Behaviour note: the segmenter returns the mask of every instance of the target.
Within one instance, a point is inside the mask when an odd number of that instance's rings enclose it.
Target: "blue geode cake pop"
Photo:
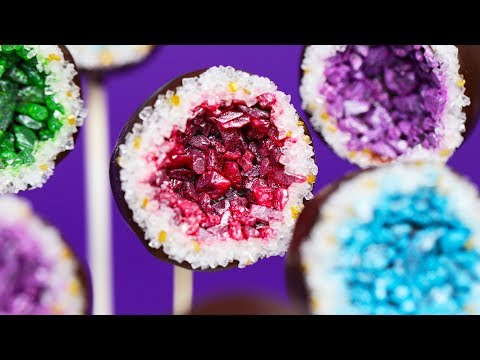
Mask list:
[[[290,280],[295,282],[295,273],[303,272],[304,293],[308,299],[310,312],[316,314],[463,314],[480,313],[480,203],[477,190],[470,182],[443,166],[424,164],[399,164],[358,173],[332,185],[321,193],[307,206],[299,219],[289,257]]]

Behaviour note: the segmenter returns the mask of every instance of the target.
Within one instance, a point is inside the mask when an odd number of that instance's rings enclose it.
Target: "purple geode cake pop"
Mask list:
[[[466,117],[463,108],[471,103],[465,92],[465,80],[460,71],[458,48],[452,45],[314,45],[306,48],[302,66],[304,73],[300,90],[304,108],[311,113],[311,123],[338,155],[362,167],[376,166],[396,161],[413,160],[437,160],[444,163],[462,142],[465,129]]]
[[[85,275],[79,263],[56,229],[47,224],[32,212],[31,207],[27,201],[17,197],[8,195],[0,198],[0,314],[13,315],[33,315],[64,314],[77,315],[86,314],[88,310],[88,294]]]

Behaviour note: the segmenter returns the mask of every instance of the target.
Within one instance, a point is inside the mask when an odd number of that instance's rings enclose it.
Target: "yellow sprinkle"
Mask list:
[[[304,122],[302,121],[298,121],[297,124],[297,126],[302,127],[304,126]]]
[[[286,134],[286,137],[289,138],[292,136],[292,131],[288,131]]]
[[[177,95],[173,95],[171,99],[172,104],[175,106],[179,106],[180,102],[180,97]]]
[[[114,59],[112,53],[109,51],[105,51],[101,53],[100,58],[101,63],[105,66],[107,66],[111,65],[114,61]]]
[[[329,245],[335,245],[333,246],[337,245],[337,241],[335,237],[336,236],[330,235],[329,235],[326,240]]]
[[[311,309],[315,311],[315,310],[319,310],[318,309],[320,305],[320,304],[317,298],[312,298],[311,301]]]
[[[117,164],[120,165],[121,165],[121,156],[118,156],[116,159]]]
[[[200,244],[196,241],[193,241],[194,246],[194,250],[196,253],[200,252],[201,248]]]
[[[466,80],[464,79],[459,79],[456,83],[458,87],[464,87],[466,82]]]
[[[73,116],[69,116],[68,118],[68,122],[71,126],[75,125],[76,121],[75,123],[75,118]]]
[[[159,233],[158,238],[158,239],[161,244],[165,243],[167,235],[166,231],[163,230]]]
[[[310,268],[307,264],[301,264],[301,270],[304,274],[305,273],[309,272]]]
[[[39,166],[42,171],[46,171],[48,170],[48,166],[46,164],[42,164]]]
[[[317,105],[313,103],[309,103],[307,106],[307,110],[310,112],[314,112],[317,106],[315,106]]]
[[[76,280],[75,280],[71,282],[69,286],[69,293],[74,296],[79,294],[80,292],[80,285],[78,281]]]
[[[149,201],[148,198],[144,198],[142,204],[141,208],[142,207],[144,210],[148,204]]]
[[[59,304],[54,304],[52,307],[52,313],[55,315],[61,315],[65,312],[64,311],[63,307]]]
[[[248,89],[244,88],[243,87],[243,92],[247,94],[247,95],[251,95],[251,93]]]
[[[321,119],[325,121],[327,121],[329,118],[329,116],[327,112],[325,111],[323,111],[321,115]]]
[[[238,89],[239,88],[237,83],[235,82],[230,82],[229,84],[229,88],[231,92],[236,92]]]
[[[311,73],[311,70],[309,69],[305,69],[304,71],[304,75],[305,74]]]
[[[330,123],[327,127],[327,129],[331,132],[335,132],[337,129],[337,127],[331,124]]]
[[[470,239],[464,244],[464,248],[468,250],[472,250],[475,246],[475,245],[472,239]]]
[[[447,149],[444,149],[440,151],[439,154],[442,157],[449,157],[451,154],[451,150]]]
[[[134,140],[134,148],[139,149],[141,145],[142,139],[141,141],[141,137],[136,137]]]
[[[291,206],[291,211],[292,217],[293,219],[297,219],[299,216],[301,211],[300,210],[298,206],[293,206],[292,208]]]
[[[68,90],[66,94],[67,96],[68,97],[72,97],[72,93],[69,91]]]
[[[52,54],[49,55],[49,59],[52,61],[59,61],[62,59],[57,55],[52,53]]]
[[[250,260],[247,260],[246,265],[246,266],[250,266],[252,264]]]
[[[465,305],[463,309],[465,312],[465,313],[469,314],[473,314],[475,313],[475,309],[472,305],[466,304],[468,305]]]
[[[311,174],[307,176],[307,181],[309,184],[313,184],[315,182],[316,178],[316,176],[312,174]]]
[[[308,144],[311,144],[312,142],[310,136],[306,135],[304,135],[303,138],[304,142]]]
[[[369,149],[367,148],[363,150],[363,153],[367,155],[371,155],[370,156],[372,155],[372,151]]]
[[[378,185],[377,181],[376,181],[373,179],[366,179],[364,183],[365,187],[371,189],[375,189]]]
[[[354,151],[350,151],[348,154],[348,158],[351,159],[353,159],[356,155],[357,153]]]
[[[420,160],[416,161],[414,163],[415,166],[420,167],[424,165],[424,162]]]
[[[73,258],[73,255],[70,249],[68,248],[64,248],[62,252],[61,257],[64,259],[68,259],[66,260]]]

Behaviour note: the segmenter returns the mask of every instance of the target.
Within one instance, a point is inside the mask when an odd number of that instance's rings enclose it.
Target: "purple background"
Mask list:
[[[109,101],[111,129],[110,142],[112,148],[123,126],[137,108],[158,88],[170,80],[182,74],[216,65],[227,65],[269,78],[276,83],[280,90],[291,95],[293,104],[304,120],[309,119],[302,110],[298,91],[302,46],[158,46],[152,56],[138,66],[108,74],[105,80]],[[170,314],[172,308],[173,268],[149,255],[137,238],[124,222],[112,198],[114,263],[115,314]],[[81,131],[75,150],[57,167],[54,175],[43,188],[23,194],[33,201],[38,212],[57,225],[80,257],[86,260],[86,228],[84,197],[85,192],[83,155],[84,135]],[[261,261],[247,268],[208,273],[197,272],[194,276],[194,303],[201,301],[220,293],[236,291],[260,291],[288,301],[284,277],[284,258],[276,257]],[[315,191],[355,168],[339,158],[321,142],[317,133],[312,132],[319,171]],[[450,165],[473,180],[476,184],[480,184],[480,169],[477,165],[475,143],[480,140],[480,131],[475,131],[452,158]]]

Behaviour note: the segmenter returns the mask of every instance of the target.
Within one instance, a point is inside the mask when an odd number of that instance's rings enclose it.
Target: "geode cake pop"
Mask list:
[[[356,173],[332,184],[321,192],[306,206],[297,223],[287,262],[287,276],[290,293],[297,304],[302,304],[315,314],[461,314],[480,313],[480,199],[475,186],[443,165],[398,163],[394,165]]]
[[[0,196],[0,314],[17,315],[36,315],[59,314],[79,315],[88,313],[90,305],[90,292],[86,275],[80,264],[57,230],[33,213],[31,206],[26,200],[12,195]]]
[[[81,98],[78,75],[72,57],[65,47],[57,45],[0,45],[0,195],[6,193],[16,193],[23,190],[41,187],[53,173],[56,162],[60,161],[73,147],[78,127],[82,125],[84,118],[83,102]]]
[[[311,115],[312,124],[322,135],[327,144],[341,157],[362,167],[377,166],[399,161],[421,160],[446,162],[455,150],[461,145],[466,127],[472,128],[477,116],[470,111],[468,119],[462,109],[470,104],[469,94],[476,101],[479,83],[477,72],[479,46],[429,45],[313,45],[306,48],[302,65],[303,75],[300,91],[304,107]]]
[[[145,59],[150,54],[154,47],[153,45],[67,45],[77,63],[79,68],[91,71],[100,70],[108,70],[118,68],[137,63]]]
[[[303,206],[304,199],[309,199],[317,171],[310,139],[304,132],[304,127],[290,101],[290,97],[279,91],[269,79],[227,67],[220,66],[182,76],[160,89],[140,108],[123,130],[117,142],[111,163],[110,176],[113,193],[123,216],[150,252],[158,257],[186,268],[209,269],[231,265],[243,267],[265,257],[285,254],[295,221]]]

